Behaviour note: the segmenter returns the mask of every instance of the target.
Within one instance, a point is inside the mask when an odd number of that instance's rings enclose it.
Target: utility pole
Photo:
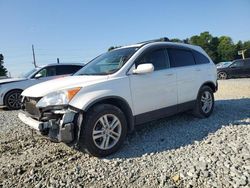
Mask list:
[[[36,69],[36,66],[37,68],[36,62],[34,49],[34,45],[32,43],[32,47],[33,57],[33,63]]]
[[[58,57],[57,60],[57,64],[61,63],[60,62]]]
[[[242,55],[242,59],[245,59],[245,53],[247,49],[242,50],[238,51],[238,55]]]

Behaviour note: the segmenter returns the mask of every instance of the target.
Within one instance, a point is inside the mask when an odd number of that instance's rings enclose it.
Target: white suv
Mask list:
[[[217,78],[215,65],[205,52],[200,47],[191,45],[167,42],[147,42],[128,46],[122,47],[103,54],[94,59],[90,62],[73,76],[50,81],[33,86],[27,89],[22,93],[23,97],[23,112],[19,113],[19,118],[25,123],[56,141],[61,141],[67,143],[73,143],[73,145],[83,149],[93,155],[100,157],[106,156],[118,150],[126,136],[127,132],[132,131],[136,125],[175,114],[181,112],[191,110],[199,117],[208,117],[212,113],[214,105],[214,98],[213,94],[217,89]]]

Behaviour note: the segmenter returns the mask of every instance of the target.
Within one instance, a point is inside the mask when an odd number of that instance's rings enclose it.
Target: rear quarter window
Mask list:
[[[210,63],[209,59],[204,55],[202,53],[195,51],[193,51],[194,56],[195,58],[196,64],[205,64]]]
[[[191,51],[190,50],[182,49],[168,49],[168,51],[170,59],[170,63],[171,67],[179,67],[186,66],[195,65],[195,60],[193,55]]]

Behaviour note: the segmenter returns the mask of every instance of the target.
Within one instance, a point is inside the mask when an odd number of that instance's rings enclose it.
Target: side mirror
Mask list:
[[[154,67],[153,64],[149,63],[144,63],[146,64],[142,64],[138,65],[136,69],[134,71],[133,69],[133,74],[143,74],[150,73],[154,71]]]
[[[34,78],[38,79],[42,77],[43,75],[41,73],[37,73],[39,74],[36,74]]]

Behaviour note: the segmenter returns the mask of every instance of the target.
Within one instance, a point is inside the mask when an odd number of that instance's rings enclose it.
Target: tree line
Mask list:
[[[217,63],[224,61],[231,61],[237,59],[241,59],[243,55],[239,55],[238,52],[242,50],[246,50],[245,53],[245,58],[250,57],[250,41],[244,41],[246,42],[239,41],[236,43],[234,43],[231,37],[227,36],[216,37],[211,34],[208,32],[203,32],[199,34],[201,35],[195,35],[191,37],[184,40],[177,39],[175,38],[170,40],[170,41],[177,42],[187,43],[200,46],[204,49],[214,62]]]
[[[231,61],[235,59],[240,59],[243,57],[237,53],[242,50],[246,50],[245,53],[245,58],[246,58],[250,57],[250,40],[242,42],[243,41],[239,41],[236,43],[234,43],[231,37],[227,36],[222,36],[218,37],[214,36],[208,32],[207,31],[205,32],[200,33],[200,35],[195,35],[189,38],[183,39],[183,40],[176,38],[170,39],[171,42],[177,42],[191,44],[201,46],[207,53],[215,63],[218,63],[224,61]],[[7,70],[3,65],[4,61],[4,57],[1,53],[0,56],[0,76],[6,76],[8,71]],[[110,51],[121,46],[112,46],[107,50]]]
[[[197,45],[203,48],[206,52],[216,64],[220,62],[227,61],[231,61],[237,59],[241,59],[243,55],[239,55],[238,52],[242,50],[246,50],[245,53],[245,58],[246,58],[250,57],[250,41],[244,41],[246,42],[239,41],[236,43],[234,43],[231,37],[227,36],[216,37],[206,31],[207,32],[203,32],[199,34],[201,35],[195,35],[189,38],[183,39],[183,40],[176,38],[170,39],[171,42],[177,42],[190,44]],[[109,51],[121,46],[112,46],[107,50]]]
[[[3,65],[4,61],[3,63],[4,57],[1,53],[0,55],[0,76],[6,76],[8,71],[7,70]]]

